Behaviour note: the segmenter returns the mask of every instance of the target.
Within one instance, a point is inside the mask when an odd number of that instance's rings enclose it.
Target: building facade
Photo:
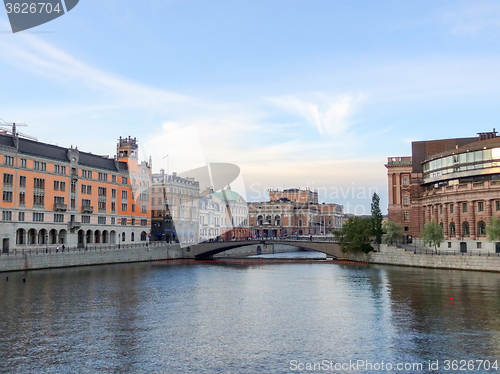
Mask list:
[[[182,244],[197,243],[199,240],[199,183],[192,178],[183,178],[178,176],[175,172],[168,176],[162,168],[161,173],[153,174],[152,181],[152,235],[153,240],[158,241],[178,242]]]
[[[220,236],[221,224],[221,201],[211,194],[200,196],[199,203],[199,223],[200,241],[207,241],[216,240]]]
[[[135,138],[120,138],[117,145],[117,155],[113,158],[82,152],[73,147],[65,148],[20,137],[14,130],[12,134],[0,133],[0,173],[2,177],[2,199],[1,203],[2,219],[0,226],[3,252],[33,248],[81,247],[92,245],[125,244],[147,241],[150,230],[150,213],[149,190],[151,171],[151,162],[138,162],[137,153],[138,144]]]
[[[292,188],[283,190],[269,190],[270,199],[266,202],[255,202],[249,203],[249,212],[250,234],[254,237],[277,237],[295,235],[329,235],[343,227],[343,206],[336,204],[318,204],[318,192],[305,189]]]
[[[248,239],[249,235],[249,209],[247,203],[243,197],[228,186],[227,188],[217,192],[210,191],[210,196],[220,203],[220,240],[228,241],[231,240],[241,240]]]
[[[394,195],[393,191],[398,190],[398,175],[404,178],[408,176],[408,165],[401,166],[397,164],[398,158],[390,158],[387,165],[389,182],[389,219],[401,223],[401,218],[408,236],[420,238],[425,222],[434,221],[442,226],[445,238],[445,248],[466,250],[467,249],[494,249],[493,244],[487,241],[486,226],[490,224],[492,215],[500,216],[500,139],[494,129],[493,132],[479,133],[479,137],[413,142],[412,147],[410,186],[401,186],[401,193]],[[405,200],[399,197],[407,197],[409,192],[409,199]],[[408,158],[401,158],[407,162]]]

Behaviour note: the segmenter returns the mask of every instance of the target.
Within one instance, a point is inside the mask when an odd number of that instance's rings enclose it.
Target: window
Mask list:
[[[408,177],[403,177],[403,186],[408,186]]]
[[[59,173],[60,171],[60,166],[58,165],[54,165],[54,171],[55,173]]]
[[[106,217],[98,217],[98,224],[105,225],[106,223]]]
[[[36,222],[44,222],[44,213],[42,213],[34,212],[33,215],[33,221]]]
[[[57,191],[59,190],[59,183],[61,182],[57,181],[54,181],[54,190]]]
[[[46,169],[46,163],[45,162],[41,162],[40,164],[42,172],[43,171],[47,170]]]
[[[13,194],[12,191],[3,191],[3,201],[8,202],[12,202],[12,198]]]
[[[122,235],[122,242],[126,241],[125,240],[125,232],[123,232]]]
[[[409,205],[409,198],[410,197],[406,196],[404,197],[403,198],[403,204],[405,205]]]
[[[60,182],[60,189],[61,191],[65,191],[65,184],[67,183],[64,182]]]
[[[147,219],[141,219],[141,226],[147,226]]]
[[[133,204],[131,205],[132,211],[133,212],[135,212],[135,204]]]
[[[102,187],[98,187],[98,195],[101,196],[106,196],[107,190],[106,188]]]
[[[18,217],[18,221],[25,221],[25,212],[19,212]]]
[[[81,218],[81,222],[84,223],[89,224],[90,222],[90,216],[88,215],[82,215]]]
[[[121,218],[121,225],[126,226],[127,224],[127,219],[125,218]]]
[[[131,241],[134,241],[135,237],[134,232],[132,232],[131,235]]]
[[[10,156],[4,156],[4,165],[8,165],[12,166],[14,163],[14,157]]]
[[[116,175],[112,175],[112,182],[115,183],[116,183]]]
[[[147,213],[147,205],[145,204],[144,203],[141,207],[141,213]]]
[[[76,188],[77,184],[76,181],[72,180],[71,183],[71,193],[76,193]]]
[[[12,211],[2,211],[2,220],[5,221],[11,221],[12,219]]]
[[[121,210],[123,211],[127,211],[128,208],[126,203],[122,203],[121,206]]]
[[[24,192],[20,192],[19,195],[19,204],[20,206],[24,206],[26,201],[26,193]]]
[[[4,185],[11,186],[12,188],[13,182],[13,174],[8,174],[4,173],[3,176],[3,181]]]
[[[44,207],[44,194],[42,193],[34,193],[33,198],[33,202],[35,207]]]
[[[135,226],[135,220],[133,217],[131,220],[131,225],[134,226]]]
[[[40,169],[40,162],[36,161],[34,161],[34,164],[33,169],[38,170]]]
[[[128,184],[128,178],[126,177],[122,177],[122,184]]]
[[[126,190],[122,190],[122,199],[127,199],[127,191]]]
[[[64,202],[65,198],[62,196],[54,196],[54,203],[57,204],[64,204]]]
[[[98,173],[98,180],[105,181],[107,181],[108,177],[109,176],[105,173]]]
[[[455,236],[456,234],[456,230],[455,225],[452,221],[449,226],[450,228],[450,236]]]
[[[496,201],[495,203],[496,209],[496,211],[500,211],[500,201]]]
[[[82,199],[82,205],[83,207],[87,207],[91,206],[91,200],[89,199]]]
[[[468,209],[467,203],[463,203],[462,206],[462,211],[463,213],[467,213]]]
[[[111,217],[111,224],[114,225],[115,223],[115,217]]]
[[[112,189],[111,192],[111,196],[112,198],[116,198],[116,189]]]
[[[87,186],[87,192],[85,193],[89,194],[92,194],[92,186],[88,185]]]
[[[468,222],[463,222],[462,227],[462,235],[465,236],[469,236],[470,234],[469,226]]]
[[[76,200],[75,198],[71,198],[71,203],[70,201],[71,205],[71,208],[75,208],[76,206]]]
[[[406,211],[404,213],[404,221],[409,221],[409,213],[410,212]]]
[[[442,203],[439,207],[439,213],[442,214],[443,214],[443,207]]]
[[[21,187],[26,187],[26,176],[20,176],[19,185]]]
[[[111,202],[111,211],[113,214],[116,210],[116,204],[115,202]]]
[[[482,243],[481,242],[477,242],[477,249],[481,249],[482,247]]]
[[[66,166],[61,166],[61,174],[66,174]]]
[[[486,227],[485,222],[481,221],[479,221],[477,225],[477,231],[479,236],[483,236],[486,235]]]
[[[34,178],[34,188],[37,189],[45,189],[45,180],[40,178]]]
[[[449,211],[450,213],[454,213],[454,206],[455,205],[451,204],[449,206]]]
[[[480,201],[477,206],[478,212],[483,212],[484,210],[484,202]]]
[[[54,214],[54,222],[59,223],[60,223],[64,222],[64,214]]]
[[[98,204],[98,210],[100,211],[104,211],[105,213],[106,209],[106,201],[99,201]]]
[[[452,247],[452,243],[450,242],[448,242],[448,248],[451,248]]]
[[[20,162],[20,167],[25,168],[27,167],[27,161],[26,159],[22,159],[21,157]]]

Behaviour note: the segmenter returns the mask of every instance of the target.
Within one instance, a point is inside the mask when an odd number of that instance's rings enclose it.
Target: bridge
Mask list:
[[[302,249],[315,251],[325,253],[328,257],[339,258],[345,257],[340,248],[338,242],[332,241],[320,241],[316,240],[312,241],[308,240],[275,240],[263,239],[261,240],[231,241],[225,242],[204,242],[187,247],[184,253],[189,257],[197,259],[204,259],[234,248],[252,245],[269,245],[278,244],[294,246],[298,247]]]

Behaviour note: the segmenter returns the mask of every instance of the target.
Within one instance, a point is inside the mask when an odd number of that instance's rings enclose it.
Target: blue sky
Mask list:
[[[378,189],[383,210],[387,207],[386,157],[410,155],[411,140],[474,136],[478,132],[499,128],[500,70],[500,2],[491,1],[273,1],[178,1],[82,0],[71,12],[51,22],[28,31],[12,34],[5,11],[0,11],[0,119],[29,123],[22,130],[43,140],[100,154],[114,154],[118,136],[137,136],[144,158],[152,156],[154,169],[159,170],[169,160],[169,171],[184,171],[201,162],[230,162],[240,165],[249,200],[260,200],[266,187],[320,187],[323,200],[349,205],[349,212],[369,213],[371,191]],[[175,152],[176,144],[198,147],[191,157]],[[195,129],[196,142],[183,135],[186,128]]]

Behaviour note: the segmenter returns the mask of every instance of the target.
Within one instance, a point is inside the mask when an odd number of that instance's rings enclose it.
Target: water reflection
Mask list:
[[[500,274],[358,265],[308,264],[265,264],[261,265],[153,263],[63,269],[5,274],[0,285],[0,372],[162,372],[175,373],[202,372],[212,373],[289,372],[291,359],[301,362],[319,362],[324,359],[340,362],[360,359],[375,362],[423,362],[439,359],[497,359],[500,351]]]

